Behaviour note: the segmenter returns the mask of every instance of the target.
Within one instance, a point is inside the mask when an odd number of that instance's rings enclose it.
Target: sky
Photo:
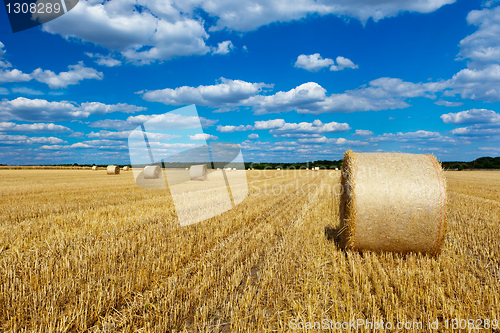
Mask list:
[[[132,131],[146,121],[188,105],[196,105],[205,134],[201,139],[239,144],[246,162],[298,162],[341,159],[347,148],[359,152],[391,152],[433,154],[441,161],[470,161],[482,156],[500,156],[500,1],[412,0],[243,0],[239,1],[219,0],[114,0],[104,1],[81,1],[69,12],[47,23],[24,31],[12,33],[5,7],[0,8],[0,164],[130,164],[128,137]],[[193,146],[201,142],[196,134],[186,141]]]

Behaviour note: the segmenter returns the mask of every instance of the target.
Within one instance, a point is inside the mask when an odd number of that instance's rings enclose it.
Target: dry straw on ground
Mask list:
[[[343,190],[340,206],[340,216],[342,225],[341,234],[344,246],[351,249],[379,251],[438,253],[443,242],[446,224],[446,191],[445,182],[441,166],[433,155],[386,153],[355,153],[349,150],[345,153],[342,169],[342,186]]]
[[[192,180],[196,180],[203,181],[207,180],[207,169],[206,164],[201,164],[203,165],[192,165],[189,170],[190,174],[190,179]]]
[[[342,251],[326,231],[339,229],[340,176],[332,172],[301,173],[295,170],[259,170],[241,174],[248,177],[250,193],[247,198],[233,209],[205,221],[184,227],[179,226],[172,196],[165,189],[149,190],[137,186],[132,172],[118,177],[97,177],[89,170],[0,170],[0,332],[178,332],[429,332],[428,323],[439,319],[439,332],[449,332],[444,325],[457,318],[463,326],[466,318],[482,319],[483,328],[499,318],[500,310],[500,171],[447,172],[448,229],[441,255],[433,257],[415,253],[410,254]],[[293,329],[290,322],[320,322],[323,318],[338,323],[361,320],[393,323],[393,330],[347,329],[312,330]],[[423,323],[423,329],[396,330],[397,322]],[[189,173],[182,168],[178,170],[190,185],[202,188],[216,181],[189,183]],[[453,332],[500,332],[497,328],[484,330],[466,329]],[[223,179],[222,171],[208,176]],[[274,190],[284,189],[278,196]],[[324,191],[313,192],[316,186]]]
[[[107,174],[109,175],[118,174],[120,173],[120,169],[119,166],[115,165],[109,165],[107,168]]]

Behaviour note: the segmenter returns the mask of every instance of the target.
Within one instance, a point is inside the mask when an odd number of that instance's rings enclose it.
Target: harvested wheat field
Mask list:
[[[391,323],[394,332],[398,324],[404,325],[399,331],[431,331],[429,325],[437,322],[439,331],[448,331],[456,325],[470,331],[480,328],[499,333],[500,304],[500,172],[446,172],[448,197],[448,229],[440,255],[406,254],[344,251],[338,247],[336,237],[339,221],[339,171],[245,171],[249,182],[249,196],[233,209],[207,221],[183,227],[177,222],[171,197],[166,190],[146,190],[135,185],[132,172],[109,177],[104,170],[0,170],[0,332],[265,332],[332,329],[371,331],[371,326],[383,324],[381,332]]]

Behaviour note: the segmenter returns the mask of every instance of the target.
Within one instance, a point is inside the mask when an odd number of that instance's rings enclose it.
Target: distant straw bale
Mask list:
[[[153,166],[146,166],[144,169],[143,173],[144,179],[156,179],[160,178],[162,170],[161,170],[160,166],[156,165],[151,165]]]
[[[115,165],[111,165],[107,166],[107,173],[108,175],[112,175],[119,174],[120,173],[120,169],[119,166]]]
[[[190,179],[192,180],[203,181],[207,180],[207,169],[206,164],[201,164],[203,165],[192,165],[189,170],[190,172]]]

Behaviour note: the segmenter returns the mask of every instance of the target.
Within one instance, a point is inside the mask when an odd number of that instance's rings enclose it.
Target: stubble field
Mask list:
[[[452,324],[464,325],[464,320],[475,320],[469,330],[489,325],[488,331],[500,332],[494,323],[500,319],[500,171],[447,172],[448,206],[448,231],[441,254],[435,258],[419,254],[363,253],[345,251],[337,247],[339,171],[302,172],[248,171],[249,196],[232,210],[203,222],[183,227],[177,222],[172,199],[167,190],[145,190],[136,186],[131,171],[108,177],[104,171],[74,170],[0,170],[0,332],[261,332],[291,331],[315,323],[332,325],[363,321],[391,323],[395,332],[397,323],[414,325],[406,331],[415,331],[421,322],[422,331],[430,331],[428,323],[438,321],[440,331],[449,331]],[[371,331],[370,327],[358,326],[360,330]],[[351,326],[344,331],[354,331]]]

